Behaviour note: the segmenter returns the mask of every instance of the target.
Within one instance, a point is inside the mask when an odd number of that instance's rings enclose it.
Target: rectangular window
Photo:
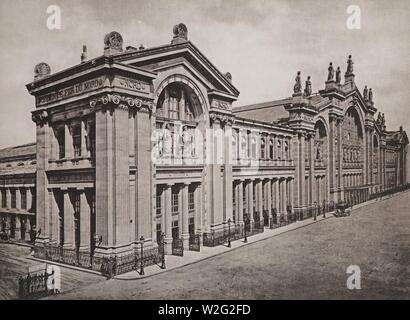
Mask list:
[[[172,222],[172,238],[174,239],[178,239],[179,237],[179,224],[177,220]]]
[[[189,230],[189,234],[191,235],[195,235],[195,229],[194,218],[190,217],[192,218],[189,218],[189,225],[188,223]]]
[[[2,196],[2,207],[5,208],[7,207],[7,194],[5,189],[3,189],[1,190]]]
[[[162,227],[160,223],[157,223],[156,226],[156,230],[157,242],[160,243],[161,243]]]
[[[157,187],[156,204],[156,215],[161,215],[162,213],[162,205],[161,207],[162,201],[161,202],[162,195],[162,189],[159,187]]]
[[[20,189],[21,197],[21,208],[23,209],[27,209],[27,196],[26,189],[22,188],[24,189]]]
[[[174,215],[175,214],[179,212],[179,188],[177,187],[173,187],[172,190],[172,196],[171,211]]]
[[[74,209],[74,213],[78,215],[80,214],[80,193],[78,192],[75,193]]]
[[[11,199],[11,208],[16,208],[16,189],[10,189]]]
[[[64,127],[57,130],[57,138],[59,149],[59,159],[63,159],[65,156],[65,134]]]
[[[189,188],[191,189],[188,192],[188,209],[191,214],[192,211],[193,213],[195,209],[194,194],[194,189]]]
[[[77,157],[81,156],[81,127],[80,125],[76,125],[73,129],[73,130],[72,134],[73,138],[74,156]]]

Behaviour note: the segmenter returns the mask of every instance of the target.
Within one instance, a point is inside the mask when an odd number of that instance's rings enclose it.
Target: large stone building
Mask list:
[[[408,139],[402,128],[396,131],[386,131],[384,115],[378,114],[371,89],[358,90],[350,55],[342,82],[340,69],[334,70],[332,65],[322,91],[312,93],[309,78],[303,90],[299,71],[292,95],[286,99],[238,107],[233,106],[239,94],[229,73],[222,74],[189,40],[186,25],[179,24],[174,27],[172,43],[151,48],[124,47],[121,35],[114,31],[105,36],[103,56],[87,60],[85,47],[80,64],[54,74],[45,62],[36,66],[34,82],[27,84],[28,92],[36,98],[32,118],[36,125],[36,143],[0,150],[0,176],[2,229],[7,228],[15,239],[29,239],[28,233],[32,225],[36,225],[36,245],[51,244],[57,247],[97,256],[119,255],[131,252],[143,242],[146,249],[155,248],[163,232],[168,254],[177,240],[188,250],[191,238],[208,243],[233,226],[235,231],[242,234],[245,220],[249,232],[259,228],[280,226],[325,210],[342,200],[354,204],[365,201],[374,194],[406,184],[406,147]]]

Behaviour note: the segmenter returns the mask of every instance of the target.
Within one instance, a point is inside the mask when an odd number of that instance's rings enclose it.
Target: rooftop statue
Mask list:
[[[341,73],[340,66],[338,66],[336,72],[336,83],[339,84],[340,84],[341,80]]]
[[[305,84],[305,96],[310,96],[312,94],[312,90],[310,78],[312,77],[308,76],[306,81]]]
[[[352,74],[353,72],[353,64],[352,55],[349,55],[347,62],[347,69],[346,74]]]
[[[333,80],[334,76],[334,72],[335,74],[334,69],[332,63],[332,62],[329,63],[328,72],[328,81],[329,81]]]
[[[42,62],[38,64],[37,64],[34,69],[34,80],[36,80],[44,77],[50,75],[51,71],[51,69],[49,65],[46,63]]]
[[[179,23],[173,27],[173,41],[172,39],[171,43],[178,43],[186,41],[188,41],[188,30],[185,24],[183,23]]]
[[[372,88],[370,88],[369,91],[368,96],[368,100],[369,102],[373,102],[373,95]]]
[[[366,102],[368,99],[368,89],[366,85],[363,91],[363,97]]]
[[[301,82],[301,78],[300,76],[301,72],[299,71],[298,70],[297,75],[295,79],[296,82],[294,86],[294,93],[301,93],[302,87]]]

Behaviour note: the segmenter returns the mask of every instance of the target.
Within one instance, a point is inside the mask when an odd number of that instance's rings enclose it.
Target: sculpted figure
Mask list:
[[[298,70],[297,75],[295,79],[295,83],[296,82],[294,86],[294,93],[301,93],[301,89],[302,89],[300,73],[302,72],[299,71]]]
[[[334,69],[332,63],[332,62],[329,63],[328,72],[328,81],[333,80],[334,76]]]
[[[306,81],[305,84],[305,94],[306,96],[310,96],[312,93],[312,89],[311,85],[310,76],[308,76]]]
[[[369,100],[368,99],[368,89],[366,85],[363,91],[363,96],[365,101]]]
[[[341,80],[341,73],[340,66],[338,66],[336,72],[336,83],[339,84],[340,84]]]
[[[369,91],[368,96],[368,100],[371,102],[373,102],[373,97],[372,88],[370,88]]]
[[[352,74],[353,72],[353,66],[352,55],[349,55],[347,62],[347,72],[345,73],[349,74]]]

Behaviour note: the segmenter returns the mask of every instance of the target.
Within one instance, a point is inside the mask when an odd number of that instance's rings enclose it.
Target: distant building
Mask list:
[[[407,135],[403,130],[387,131],[383,114],[374,119],[377,110],[371,89],[361,93],[355,84],[351,56],[342,84],[338,68],[335,81],[332,65],[323,90],[312,94],[309,79],[303,93],[299,72],[292,96],[281,100],[232,108],[239,94],[230,73],[222,74],[188,39],[186,25],[180,24],[174,27],[174,36],[170,44],[151,48],[124,47],[120,33],[112,32],[105,37],[104,55],[90,60],[83,54],[80,64],[54,74],[45,62],[35,66],[35,80],[27,85],[27,90],[36,98],[32,118],[36,125],[36,143],[0,150],[1,218],[14,239],[28,239],[27,232],[36,224],[36,246],[53,245],[83,257],[92,254],[99,257],[125,254],[138,248],[142,240],[146,249],[155,248],[163,232],[168,255],[177,239],[186,250],[195,239],[205,244],[234,227],[233,232],[243,232],[244,221],[249,221],[249,230],[272,226],[277,227],[325,210],[342,200],[355,204],[365,201],[373,194],[405,184]]]

